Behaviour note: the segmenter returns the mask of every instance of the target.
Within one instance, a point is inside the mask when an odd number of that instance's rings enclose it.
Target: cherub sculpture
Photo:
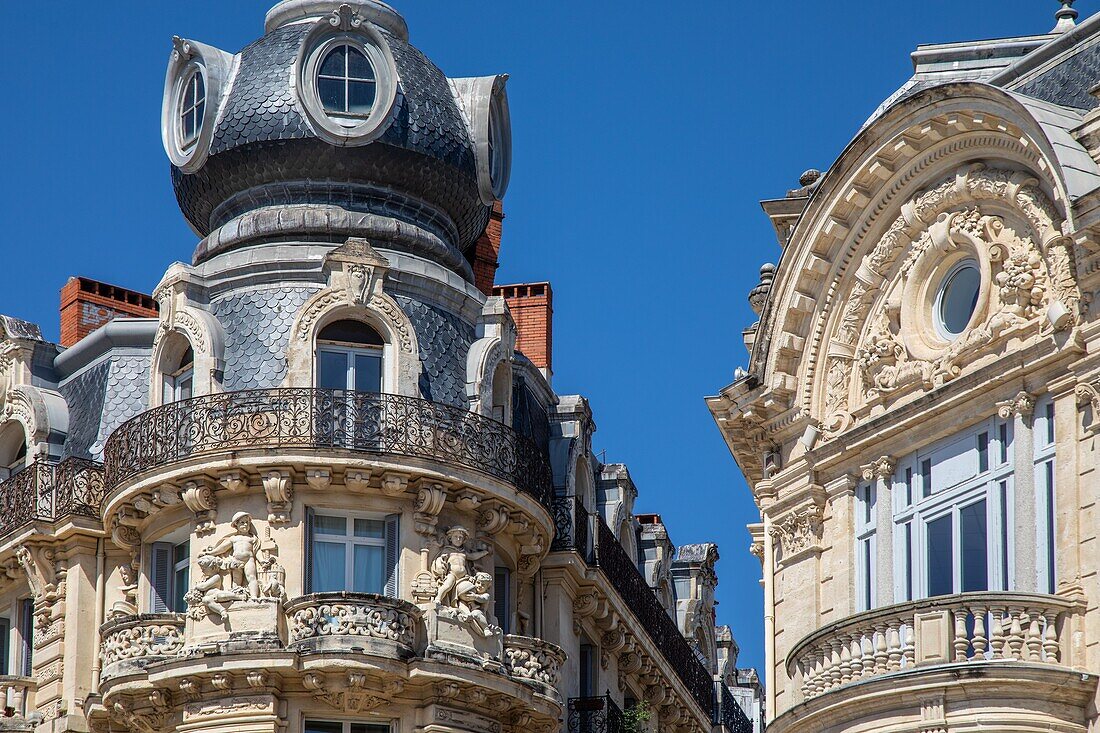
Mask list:
[[[490,602],[490,591],[493,581],[492,576],[484,572],[478,572],[473,578],[467,577],[459,581],[455,589],[455,593],[457,601],[458,619],[467,624],[477,633],[486,638],[490,638],[501,632],[500,628],[490,623],[484,610]]]
[[[461,580],[474,578],[471,569],[471,563],[488,555],[488,550],[484,548],[467,549],[466,545],[470,536],[468,530],[460,526],[449,528],[445,534],[447,542],[431,565],[432,573],[440,583],[434,602],[457,609],[459,602],[457,590]]]
[[[277,597],[273,590],[266,587],[261,595],[260,569],[270,570],[276,561],[261,549],[261,541],[254,528],[251,515],[247,512],[237,512],[232,519],[233,532],[215,545],[204,550],[196,561],[205,576],[187,594],[185,598],[194,611],[201,615],[200,609],[223,618],[227,610],[224,604],[236,600],[259,599],[263,597]]]

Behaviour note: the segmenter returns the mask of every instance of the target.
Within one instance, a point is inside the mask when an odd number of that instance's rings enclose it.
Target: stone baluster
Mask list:
[[[990,629],[990,646],[992,650],[992,659],[997,660],[1004,659],[1006,652],[1005,648],[1006,642],[1004,625],[1006,621],[1006,613],[1004,607],[993,607],[990,611],[991,616]]]
[[[888,629],[887,646],[888,659],[887,662],[887,670],[892,672],[902,668],[903,650],[900,635],[900,629],[898,624],[891,624]]]
[[[12,686],[11,705],[17,715],[25,715],[26,711],[25,703],[26,693],[27,689],[25,685],[18,684]]]
[[[840,650],[840,664],[839,668],[841,685],[849,683],[852,679],[851,636],[844,634],[838,635]]]
[[[1037,662],[1042,660],[1042,635],[1040,625],[1040,618],[1039,614],[1025,614],[1025,623],[1027,624],[1026,641],[1027,657],[1029,661]]]
[[[821,694],[827,689],[829,660],[829,654],[827,645],[823,645],[815,656],[814,691],[815,696]]]
[[[830,659],[830,663],[828,683],[826,690],[833,689],[841,684],[841,655],[840,644],[835,642],[829,642]]]
[[[882,674],[887,670],[888,660],[888,646],[886,637],[889,626],[885,623],[880,623],[875,627],[874,638],[875,642],[874,655],[874,668],[876,674]]]
[[[902,645],[902,657],[905,668],[911,668],[915,666],[915,649],[914,628],[912,623],[906,623],[900,631],[903,636]]]
[[[1044,617],[1045,627],[1043,635],[1043,661],[1049,664],[1055,664],[1059,662],[1060,650],[1057,629],[1058,616],[1053,612],[1048,614]]]
[[[1022,610],[1016,607],[1009,607],[1008,611],[1010,618],[1007,642],[1008,652],[1007,658],[1014,659],[1022,659],[1021,653],[1024,642],[1024,633],[1021,624],[1021,618]]]
[[[813,685],[813,669],[814,661],[812,655],[805,655],[798,663],[802,677],[801,692],[804,700],[813,697],[811,693]]]
[[[974,652],[973,659],[979,661],[985,659],[985,654],[989,644],[986,629],[986,624],[988,609],[983,606],[975,606],[970,609],[974,619],[974,626],[972,644]]]
[[[858,633],[853,635],[851,646],[852,666],[851,677],[853,681],[859,680],[863,676],[872,672],[865,664],[864,649],[864,636]]]
[[[954,637],[953,641],[954,657],[954,662],[965,662],[967,658],[967,653],[969,646],[969,642],[967,630],[968,610],[964,609],[954,610]]]

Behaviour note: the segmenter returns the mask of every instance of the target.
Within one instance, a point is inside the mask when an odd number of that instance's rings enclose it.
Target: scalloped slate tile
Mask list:
[[[110,363],[104,361],[70,379],[58,388],[68,405],[69,419],[69,430],[63,450],[63,457],[91,458],[91,447],[98,437],[103,413]]]
[[[413,323],[417,336],[422,368],[420,379],[420,389],[423,398],[460,407],[465,407],[466,361],[470,346],[475,339],[475,329],[455,315],[441,308],[400,295],[396,299]]]

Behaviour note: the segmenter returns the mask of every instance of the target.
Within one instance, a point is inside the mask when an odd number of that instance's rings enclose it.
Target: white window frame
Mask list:
[[[986,586],[988,590],[1010,590],[1014,583],[1013,540],[1013,489],[1014,459],[1012,447],[1012,423],[998,418],[991,418],[919,450],[899,462],[894,476],[892,524],[894,548],[894,602],[930,597],[927,550],[929,523],[952,514],[952,593],[962,592],[962,563],[961,510],[980,501],[986,501]],[[955,484],[938,490],[925,485],[929,474],[934,481],[936,464],[932,463],[932,456],[945,447],[972,439],[976,469],[975,474]],[[906,548],[906,526],[909,527],[911,545]],[[985,434],[984,461],[981,437]],[[907,489],[907,476],[912,479]]]
[[[306,550],[308,554],[308,582],[311,592],[320,592],[313,588],[314,564],[314,545],[318,540],[316,529],[316,518],[320,516],[347,519],[347,533],[342,537],[338,535],[321,535],[324,542],[341,543],[345,545],[345,567],[344,590],[348,592],[374,592],[352,590],[355,572],[355,546],[381,547],[383,554],[383,569],[388,572],[379,594],[396,597],[399,589],[400,561],[400,535],[399,515],[374,512],[351,512],[342,510],[313,507],[308,514],[308,534]],[[382,522],[384,527],[383,538],[354,537],[354,523],[356,519]],[[389,561],[391,554],[394,562],[391,568]]]
[[[203,69],[198,63],[191,63],[184,69],[179,90],[179,97],[175,107],[177,144],[180,150],[186,152],[196,145],[201,134],[209,109],[208,83]],[[196,115],[196,123],[193,137],[188,137],[185,130],[184,119],[187,115],[196,110],[201,103],[203,109],[201,118]],[[184,107],[188,87],[193,87],[196,93],[190,107]],[[197,92],[197,83],[200,79],[202,83],[202,97],[200,101]]]
[[[337,37],[323,44],[317,51],[318,59],[316,66],[315,84],[318,90],[318,103],[330,118],[352,127],[369,118],[378,100],[379,88],[378,73],[373,55],[367,48],[365,44],[347,37]],[[369,83],[373,86],[374,98],[369,111],[365,113],[355,113],[346,109],[350,102],[350,86],[352,82],[359,83]],[[320,96],[320,80],[341,81],[344,85],[344,102],[345,110],[337,111],[326,108]],[[339,76],[322,74],[322,68],[327,57],[339,48],[346,48],[343,74]],[[363,79],[351,76],[348,51],[355,51],[365,58],[372,71],[372,79]]]
[[[392,720],[381,721],[375,720],[367,721],[336,718],[323,718],[313,717],[303,714],[301,730],[306,732],[307,726],[311,723],[341,724],[341,733],[351,733],[351,725],[362,725],[375,726],[380,729],[385,728],[388,733],[393,733],[396,729],[395,725],[396,721]]]
[[[873,482],[862,482],[856,487],[855,518],[854,525],[856,529],[855,558],[857,596],[856,603],[856,611],[868,611],[876,605],[877,587],[877,579],[875,571],[875,565],[878,548],[876,534],[878,505],[876,488]]]
[[[146,580],[148,584],[147,599],[149,613],[185,613],[186,608],[172,608],[176,595],[180,590],[179,586],[181,582],[180,575],[183,570],[187,571],[185,586],[190,584],[190,567],[191,559],[190,536],[179,532],[175,532],[170,535],[157,541],[149,543],[146,553],[147,569]],[[158,577],[159,569],[155,558],[158,551],[168,552],[167,576],[164,584],[165,594],[162,598],[158,592]],[[183,560],[176,561],[176,549],[182,546],[187,546],[187,553]]]
[[[1054,559],[1055,540],[1057,531],[1055,506],[1056,500],[1056,474],[1055,467],[1056,443],[1054,405],[1053,399],[1047,395],[1037,401],[1034,408],[1032,426],[1035,500],[1036,506],[1035,546],[1038,550],[1036,560],[1036,587],[1040,592],[1055,593],[1057,577]]]
[[[315,373],[319,383],[320,375],[320,359],[322,353],[337,353],[343,355],[346,361],[346,380],[344,389],[348,391],[355,391],[355,357],[359,355],[376,357],[379,361],[379,383],[377,393],[384,393],[386,385],[386,367],[385,348],[381,346],[345,346],[322,341],[317,343],[315,358]]]

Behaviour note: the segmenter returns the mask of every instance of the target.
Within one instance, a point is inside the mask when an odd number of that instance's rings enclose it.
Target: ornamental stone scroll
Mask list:
[[[384,280],[389,268],[389,262],[373,249],[365,239],[352,238],[326,256],[323,267],[329,286],[315,294],[302,306],[292,327],[287,352],[288,371],[283,387],[311,387],[316,384],[314,351],[317,336],[323,327],[335,321],[345,319],[363,321],[379,332],[383,339],[383,391],[419,398],[420,357],[414,326],[397,302],[384,291]]]
[[[224,368],[224,350],[225,336],[220,322],[210,313],[195,306],[188,295],[195,289],[190,271],[181,263],[173,264],[152,294],[159,307],[159,326],[154,338],[151,358],[152,372],[150,381],[149,402],[150,408],[162,405],[164,376],[174,370],[183,355],[189,347],[193,354],[194,395],[211,395],[221,390],[220,382]]]

